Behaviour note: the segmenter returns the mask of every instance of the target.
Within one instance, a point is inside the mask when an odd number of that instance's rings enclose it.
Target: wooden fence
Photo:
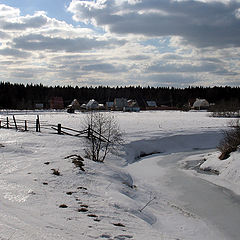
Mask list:
[[[92,129],[89,125],[87,129],[83,130],[77,130],[67,127],[61,126],[63,125],[59,123],[56,125],[46,123],[48,122],[40,121],[39,115],[36,116],[36,120],[24,120],[18,119],[13,115],[12,117],[8,116],[5,118],[0,118],[0,128],[10,129],[14,129],[17,131],[35,131],[40,133],[43,129],[46,132],[52,133],[56,133],[60,135],[67,135],[75,137],[86,137],[92,140],[97,139],[104,142],[109,142],[109,140],[104,136],[93,129]]]
[[[35,132],[39,132],[41,131],[41,127],[40,122],[39,115],[37,115],[36,120],[37,121],[30,120],[26,120],[16,119],[15,115],[13,115],[11,119],[10,115],[5,118],[0,118],[0,128],[13,129],[20,131],[26,131],[33,130],[33,129],[37,131]]]

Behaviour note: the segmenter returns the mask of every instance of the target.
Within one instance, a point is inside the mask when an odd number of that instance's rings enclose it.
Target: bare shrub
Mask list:
[[[222,101],[215,105],[210,108],[210,112],[211,110],[212,112],[211,116],[214,117],[224,117],[228,118],[233,117],[240,117],[240,104],[239,100],[235,99],[232,99],[228,101]]]
[[[120,130],[119,125],[116,119],[112,113],[100,112],[91,112],[86,115],[84,123],[84,128],[89,128],[89,138],[86,143],[87,143],[87,147],[85,150],[86,156],[94,161],[103,162],[108,154],[109,153],[117,153],[119,147],[122,142],[122,134]]]
[[[230,129],[223,131],[223,139],[222,139],[217,147],[220,150],[221,154],[219,158],[219,159],[223,160],[228,158],[230,155],[230,153],[236,151],[238,146],[240,145],[240,122],[238,119],[237,121],[231,122],[230,125]]]
[[[57,176],[61,176],[60,175],[59,169],[50,169],[53,171],[52,174]]]

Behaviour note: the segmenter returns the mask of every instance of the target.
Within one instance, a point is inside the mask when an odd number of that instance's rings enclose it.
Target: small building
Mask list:
[[[153,110],[157,109],[158,106],[157,105],[155,101],[146,101],[146,110]]]
[[[99,110],[106,110],[105,107],[105,105],[104,104],[100,104],[99,102],[98,109]]]
[[[105,106],[107,110],[112,110],[114,107],[114,102],[106,102]]]
[[[97,110],[99,107],[99,103],[95,100],[93,99],[89,101],[86,105],[86,109],[89,110]]]
[[[80,109],[80,105],[77,99],[74,99],[69,106],[70,106],[75,110],[79,110]]]
[[[128,112],[139,112],[140,110],[140,108],[136,100],[128,100],[127,103],[127,107],[126,105],[123,109],[123,111]]]
[[[52,97],[49,102],[50,106],[50,109],[64,109],[64,105],[63,98],[61,97]]]
[[[80,109],[85,110],[86,110],[86,104],[84,102],[80,107]]]
[[[35,106],[36,109],[43,109],[44,108],[44,104],[42,103],[36,103]]]
[[[128,106],[127,101],[127,99],[125,98],[115,98],[114,101],[114,110],[123,110],[124,107]]]
[[[208,101],[205,99],[201,99],[197,98],[195,102],[194,101],[193,106],[192,108],[196,110],[204,110],[208,109],[210,105]]]
[[[76,100],[78,99],[74,99],[71,103],[71,104],[67,106],[67,112],[70,113],[74,113],[76,109],[77,110],[80,110],[80,105],[78,101]]]

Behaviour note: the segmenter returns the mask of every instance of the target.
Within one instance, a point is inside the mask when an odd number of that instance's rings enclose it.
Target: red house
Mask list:
[[[49,102],[50,106],[50,109],[64,109],[64,105],[63,98],[61,97],[52,97]]]

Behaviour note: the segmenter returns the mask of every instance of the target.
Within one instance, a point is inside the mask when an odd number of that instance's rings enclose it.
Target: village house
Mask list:
[[[114,102],[108,102],[110,101],[106,102],[105,106],[107,110],[112,110],[114,107]]]
[[[153,110],[157,109],[157,105],[155,101],[146,101],[146,110]]]
[[[40,110],[44,108],[44,104],[42,103],[36,103],[35,105],[35,109],[39,109]]]
[[[127,103],[127,107],[126,105],[123,109],[123,111],[128,112],[139,112],[140,110],[140,108],[136,100],[128,100]]]
[[[114,110],[121,110],[119,111],[124,110],[122,109],[126,106],[128,106],[127,99],[125,98],[115,98],[114,101]]]
[[[208,109],[210,105],[208,101],[205,99],[201,99],[197,98],[195,102],[194,101],[193,106],[192,108],[196,110],[204,110]]]
[[[77,99],[74,99],[69,106],[70,107],[71,107],[75,110],[79,110],[80,109],[80,105]]]
[[[86,104],[84,102],[82,105],[81,103],[80,109],[82,110],[86,110]]]
[[[61,97],[52,97],[49,102],[50,108],[51,109],[64,109],[64,105],[63,98]]]
[[[78,99],[74,99],[71,103],[71,104],[67,106],[67,112],[70,113],[74,113],[76,109],[77,110],[80,110],[80,105],[78,101],[76,100]]]
[[[86,105],[86,109],[89,110],[95,110],[99,109],[99,103],[95,100],[93,99],[89,101]]]

